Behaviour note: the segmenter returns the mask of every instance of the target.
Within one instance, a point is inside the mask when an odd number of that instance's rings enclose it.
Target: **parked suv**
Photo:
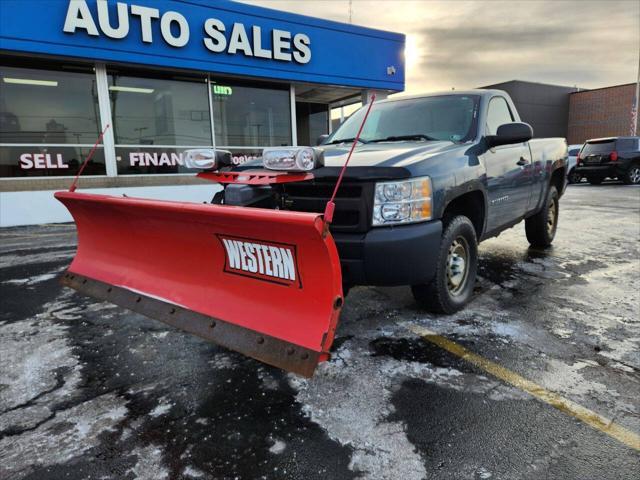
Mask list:
[[[618,178],[626,184],[640,184],[640,137],[613,137],[588,140],[583,147],[578,156],[578,162],[575,173],[587,178],[590,183],[595,185],[600,184],[606,178]]]

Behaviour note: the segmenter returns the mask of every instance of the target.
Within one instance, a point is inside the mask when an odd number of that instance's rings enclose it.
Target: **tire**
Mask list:
[[[621,180],[628,185],[636,185],[640,184],[640,163],[633,163],[624,175],[621,176]]]
[[[569,173],[568,177],[567,178],[569,184],[575,184],[580,183],[582,179],[582,175],[576,172],[575,168],[573,168]]]
[[[415,285],[411,287],[414,298],[420,306],[435,313],[451,314],[463,308],[471,299],[475,285],[478,259],[476,231],[471,221],[466,216],[455,216],[448,222],[442,235],[438,255],[435,277],[429,284]]]
[[[604,179],[603,177],[587,177],[588,182],[592,185],[601,185]]]
[[[532,247],[548,248],[551,245],[557,230],[559,211],[559,196],[556,187],[552,185],[549,189],[543,208],[539,212],[525,220],[525,230],[527,239]]]

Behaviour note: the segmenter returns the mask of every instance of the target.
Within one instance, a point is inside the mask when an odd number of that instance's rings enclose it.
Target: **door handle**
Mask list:
[[[517,163],[518,166],[524,166],[528,164],[529,163],[528,160],[523,157],[520,157],[519,161]]]

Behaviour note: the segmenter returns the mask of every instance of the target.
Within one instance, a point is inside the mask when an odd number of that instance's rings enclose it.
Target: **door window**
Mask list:
[[[638,146],[638,139],[630,138],[625,139],[618,139],[616,143],[616,149],[620,151],[626,152],[630,152],[638,149],[637,144]]]
[[[496,135],[498,127],[505,124],[513,122],[514,120],[506,100],[502,97],[493,97],[489,104],[487,116],[487,135]]]

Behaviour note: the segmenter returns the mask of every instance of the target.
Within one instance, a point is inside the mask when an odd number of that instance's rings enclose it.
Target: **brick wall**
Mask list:
[[[569,109],[568,132],[567,139],[569,144],[577,144],[582,143],[588,139],[604,137],[630,135],[631,113],[636,84],[630,84],[574,93],[570,94]]]

